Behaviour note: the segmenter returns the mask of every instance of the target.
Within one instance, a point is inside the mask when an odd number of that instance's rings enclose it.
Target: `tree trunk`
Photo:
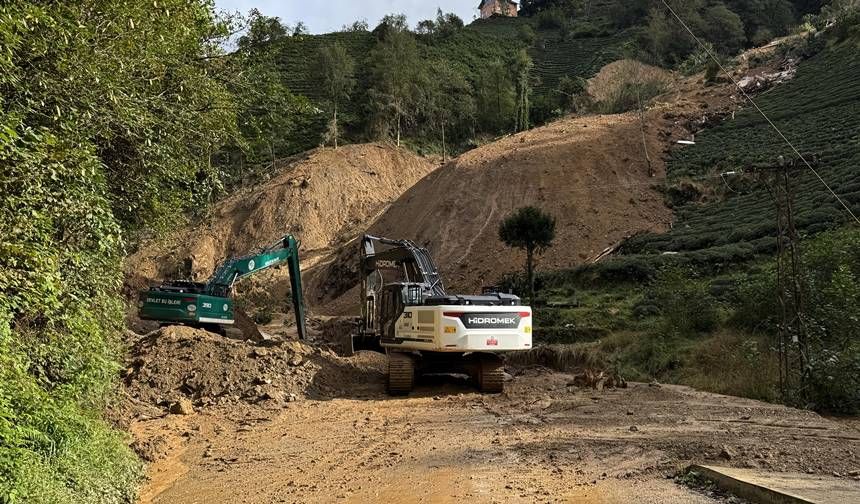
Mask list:
[[[534,248],[527,248],[527,279],[529,287],[529,300],[530,306],[533,306],[535,297],[534,290],[534,266],[533,262],[534,258]]]
[[[401,114],[398,110],[397,117],[397,128],[396,143],[397,147],[400,147],[401,135]]]
[[[336,102],[334,108],[333,127],[334,125],[334,147],[336,151],[338,148],[338,107]]]
[[[446,152],[445,131],[445,121],[443,120],[441,124],[442,136],[442,143],[443,159],[443,163],[446,162]]]

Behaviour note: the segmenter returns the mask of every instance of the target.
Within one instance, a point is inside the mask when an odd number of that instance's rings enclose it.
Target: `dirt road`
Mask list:
[[[483,396],[451,378],[422,386],[408,398],[388,399],[382,391],[382,376],[353,388],[345,397],[272,404],[209,407],[192,415],[165,415],[138,418],[131,426],[138,440],[158,439],[161,453],[150,467],[150,480],[142,494],[142,504],[326,502],[618,502],[715,502],[712,498],[675,483],[671,477],[692,462],[846,476],[860,468],[860,432],[849,425],[827,420],[813,413],[753,401],[698,392],[684,387],[633,384],[627,389],[597,391],[572,387],[570,375],[532,369],[515,376],[504,395]]]

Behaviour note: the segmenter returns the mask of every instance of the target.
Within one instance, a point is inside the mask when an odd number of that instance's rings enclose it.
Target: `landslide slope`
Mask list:
[[[640,122],[635,114],[566,119],[547,126],[512,136],[469,152],[421,180],[393,204],[370,229],[373,234],[414,240],[430,249],[449,286],[471,291],[496,282],[502,275],[522,268],[523,254],[507,248],[497,237],[497,230],[503,219],[522,206],[534,204],[557,217],[557,237],[554,246],[540,260],[541,268],[564,268],[579,264],[626,237],[642,231],[660,232],[668,228],[672,217],[656,187],[657,179],[650,176],[644,153]],[[646,129],[646,141],[658,176],[662,176],[663,168],[660,156],[664,145],[658,134],[661,129],[659,115],[653,114]]]
[[[644,126],[636,113],[572,117],[491,143],[463,154],[416,183],[367,228],[371,234],[414,241],[430,250],[450,291],[477,292],[483,286],[495,284],[506,274],[523,270],[524,252],[509,249],[498,240],[497,229],[503,219],[522,206],[534,204],[557,217],[556,242],[538,261],[543,270],[570,268],[586,262],[632,235],[662,233],[671,227],[673,212],[666,206],[662,188],[665,177],[665,160],[677,141],[715,121],[719,121],[737,107],[737,98],[728,84],[704,88],[702,75],[680,79],[672,76],[671,90],[658,98],[644,115]],[[357,313],[358,305],[357,243],[352,243],[311,271],[309,296],[324,314],[337,315]],[[652,164],[649,170],[645,147]]]
[[[304,267],[313,263],[315,257],[325,254],[325,250],[355,235],[407,189],[435,168],[433,164],[409,151],[379,144],[348,145],[338,149],[316,149],[290,162],[266,182],[239,191],[214,205],[207,217],[179,231],[165,243],[156,241],[145,244],[126,260],[127,286],[132,292],[155,280],[186,277],[185,262],[191,261],[191,277],[200,281],[212,274],[216,265],[226,257],[242,254],[270,244],[287,233],[293,233],[301,242]]]

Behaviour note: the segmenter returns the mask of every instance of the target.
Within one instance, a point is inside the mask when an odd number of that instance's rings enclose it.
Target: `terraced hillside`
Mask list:
[[[589,78],[596,74],[604,65],[622,58],[621,47],[631,37],[627,31],[617,32],[610,26],[606,18],[608,8],[613,0],[593,1],[588,18],[584,18],[574,21],[570,34],[565,38],[559,29],[541,29],[535,19],[527,18],[493,18],[475,21],[468,27],[482,33],[504,39],[516,39],[520,28],[527,23],[535,29],[536,39],[529,52],[535,64],[534,75],[538,78],[535,93],[538,98],[554,93],[560,79],[565,76],[578,76]]]
[[[623,58],[621,46],[629,38],[625,31],[609,36],[576,38],[565,40],[558,38],[545,38],[542,43],[531,49],[530,53],[535,63],[535,74],[539,80],[534,92],[538,95],[549,95],[557,89],[559,81],[565,76],[589,78],[594,76],[602,67],[609,63]]]
[[[801,64],[795,79],[758,97],[756,101],[801,152],[814,153],[819,160],[818,172],[856,213],[860,213],[860,57],[852,43],[822,52]],[[670,233],[637,237],[627,242],[626,253],[694,252],[704,262],[732,262],[771,250],[775,242],[774,204],[766,189],[749,175],[727,178],[725,184],[717,178],[716,183],[722,185],[727,199],[704,204],[689,203],[677,209],[675,226]],[[749,108],[716,127],[696,137],[697,146],[676,150],[669,164],[669,178],[677,181],[686,177],[701,177],[728,171],[744,171],[757,164],[772,163],[780,155],[792,158],[790,149],[754,109]],[[797,224],[803,232],[812,234],[844,223],[849,216],[811,171],[805,170],[796,174]]]
[[[323,96],[320,87],[314,77],[314,68],[317,63],[316,55],[321,47],[339,42],[356,62],[362,62],[375,42],[373,36],[367,32],[342,32],[320,35],[304,35],[283,40],[279,49],[280,55],[278,63],[286,85],[293,93],[305,96],[321,106]],[[298,151],[308,150],[319,145],[321,136],[326,127],[328,119],[327,114],[320,113],[316,115],[311,123],[296,133],[299,137],[295,139]],[[360,111],[358,104],[363,103],[366,86],[357,86],[353,99],[342,106],[341,121],[349,131],[351,125],[357,122]],[[357,79],[365,79],[365,64],[356,64]]]
[[[535,101],[553,101],[559,80],[565,76],[580,76],[589,79],[606,64],[621,58],[621,46],[629,38],[626,32],[616,33],[609,28],[604,16],[609,0],[594,3],[589,21],[581,20],[574,24],[579,27],[590,26],[595,30],[574,32],[565,38],[558,29],[538,29],[536,20],[528,18],[494,18],[476,21],[463,29],[442,40],[433,40],[418,36],[419,48],[425,61],[440,59],[447,61],[461,72],[469,81],[475,82],[482,69],[497,61],[506,62],[524,43],[518,34],[522,26],[530,25],[536,29],[536,40],[528,50],[535,63],[534,74],[536,78]],[[284,77],[284,83],[293,93],[305,96],[321,107],[323,97],[314,77],[315,56],[321,47],[335,43],[341,44],[355,61],[358,85],[350,101],[341,111],[341,120],[350,141],[364,141],[362,118],[366,116],[367,58],[375,43],[375,37],[369,32],[359,31],[289,37],[279,42],[277,63]],[[305,149],[313,148],[318,144],[327,122],[326,114],[321,113],[297,134],[301,136],[295,143]]]

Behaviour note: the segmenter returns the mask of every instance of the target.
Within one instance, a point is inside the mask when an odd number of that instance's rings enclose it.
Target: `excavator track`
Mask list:
[[[415,378],[415,360],[412,355],[400,352],[390,352],[388,355],[389,368],[388,379],[388,389],[390,394],[395,395],[406,395],[413,389]]]
[[[503,392],[504,384],[504,364],[500,357],[493,355],[483,355],[480,361],[478,373],[478,381],[479,389],[484,393],[499,393]]]

